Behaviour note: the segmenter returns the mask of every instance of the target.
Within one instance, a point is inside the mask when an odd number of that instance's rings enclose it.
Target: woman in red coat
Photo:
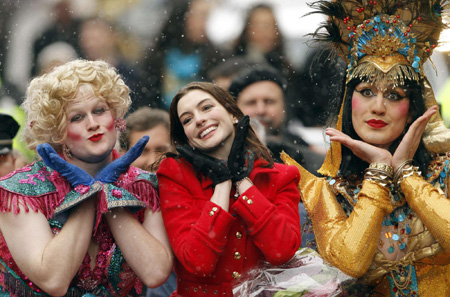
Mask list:
[[[180,155],[170,155],[162,161],[157,172],[159,183],[161,209],[171,244],[176,256],[175,271],[177,275],[177,290],[171,296],[232,296],[232,284],[244,273],[264,260],[275,265],[287,262],[300,246],[301,241],[298,205],[300,196],[297,187],[300,177],[297,168],[273,162],[269,151],[260,141],[250,126],[248,116],[244,116],[228,93],[214,84],[202,82],[194,82],[181,89],[174,97],[170,107],[171,137]]]

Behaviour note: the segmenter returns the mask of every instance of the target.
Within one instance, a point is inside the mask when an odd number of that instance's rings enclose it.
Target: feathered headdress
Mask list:
[[[448,0],[380,0],[376,1],[360,0],[338,0],[332,1],[320,0],[309,5],[315,10],[309,14],[317,13],[324,14],[327,18],[312,35],[315,41],[326,42],[348,63],[346,82],[356,78],[373,83],[380,89],[390,85],[394,87],[404,84],[405,80],[423,81],[424,85],[422,92],[426,107],[437,104],[430,86],[423,72],[423,64],[431,55],[438,42],[441,31],[447,27],[442,20],[442,15],[449,7]],[[450,131],[445,128],[442,118],[437,113],[430,121],[424,134],[423,140],[427,149],[432,152],[437,153],[450,150]],[[333,176],[337,174],[341,161],[341,144],[334,141],[319,172],[326,175]],[[344,102],[342,103],[336,126],[337,130],[342,130],[342,117]]]

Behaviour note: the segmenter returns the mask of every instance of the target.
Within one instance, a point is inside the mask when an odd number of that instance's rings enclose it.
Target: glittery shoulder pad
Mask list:
[[[155,173],[149,172],[135,168],[138,169],[138,175],[136,178],[136,180],[145,180],[149,181],[153,184],[155,188],[158,188],[158,181]]]
[[[49,218],[53,215],[53,206],[59,204],[61,199],[61,192],[64,192],[66,186],[65,182],[58,173],[45,166],[42,161],[38,161],[12,172],[0,179],[0,211],[5,212],[12,212],[17,215],[20,211],[20,207],[23,207],[25,211],[33,210],[34,212],[39,211]]]
[[[122,191],[122,189],[130,193],[134,198],[134,200],[138,200],[145,203],[146,207],[150,207],[154,211],[159,210],[160,208],[158,190],[158,183],[157,178],[155,173],[148,172],[130,165],[130,167],[126,173],[121,176],[118,181],[114,183],[115,188],[114,189],[110,187],[109,191],[112,196],[116,198],[111,202],[118,199],[123,200],[125,198],[118,198],[117,195],[121,195],[116,191]],[[133,198],[130,197],[129,203],[135,204],[138,202],[131,202]],[[115,195],[110,191],[114,190]],[[109,205],[111,200],[108,200]],[[113,202],[114,204],[119,202]]]
[[[42,161],[37,161],[10,173],[0,179],[0,191],[5,190],[12,192],[29,196],[40,196],[57,190],[54,184],[50,181],[54,172],[53,170],[45,166]]]

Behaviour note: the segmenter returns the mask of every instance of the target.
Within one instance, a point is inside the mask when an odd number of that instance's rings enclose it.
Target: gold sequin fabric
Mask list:
[[[408,239],[405,255],[399,261],[389,261],[377,248],[380,237],[383,218],[394,210],[390,198],[390,190],[371,181],[363,181],[360,188],[354,185],[348,187],[331,185],[325,178],[319,178],[311,174],[287,155],[280,156],[286,164],[298,166],[302,177],[299,185],[303,202],[311,219],[319,251],[322,257],[349,275],[359,278],[361,282],[375,286],[374,296],[391,296],[387,275],[397,265],[414,265],[417,279],[419,296],[450,296],[450,231],[450,202],[444,194],[445,186],[448,182],[448,175],[438,174],[434,171],[448,172],[448,162],[429,171],[428,180],[416,174],[406,178],[401,183],[401,189],[413,215],[411,221],[411,233]],[[338,200],[339,196],[354,207],[349,216]],[[356,197],[350,194],[357,192]]]

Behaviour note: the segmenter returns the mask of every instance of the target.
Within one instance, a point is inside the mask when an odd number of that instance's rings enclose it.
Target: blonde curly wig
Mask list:
[[[81,86],[89,87],[93,91],[95,95],[105,100],[109,106],[113,114],[116,119],[123,118],[131,103],[128,88],[114,67],[101,60],[93,61],[78,59],[57,67],[50,72],[39,77],[34,78],[29,85],[26,94],[26,98],[21,106],[25,113],[27,118],[27,122],[24,128],[25,139],[30,149],[35,149],[38,144],[43,143],[50,143],[55,149],[60,150],[62,144],[66,137],[66,131],[68,120],[65,112],[69,103],[73,101],[77,93]]]

